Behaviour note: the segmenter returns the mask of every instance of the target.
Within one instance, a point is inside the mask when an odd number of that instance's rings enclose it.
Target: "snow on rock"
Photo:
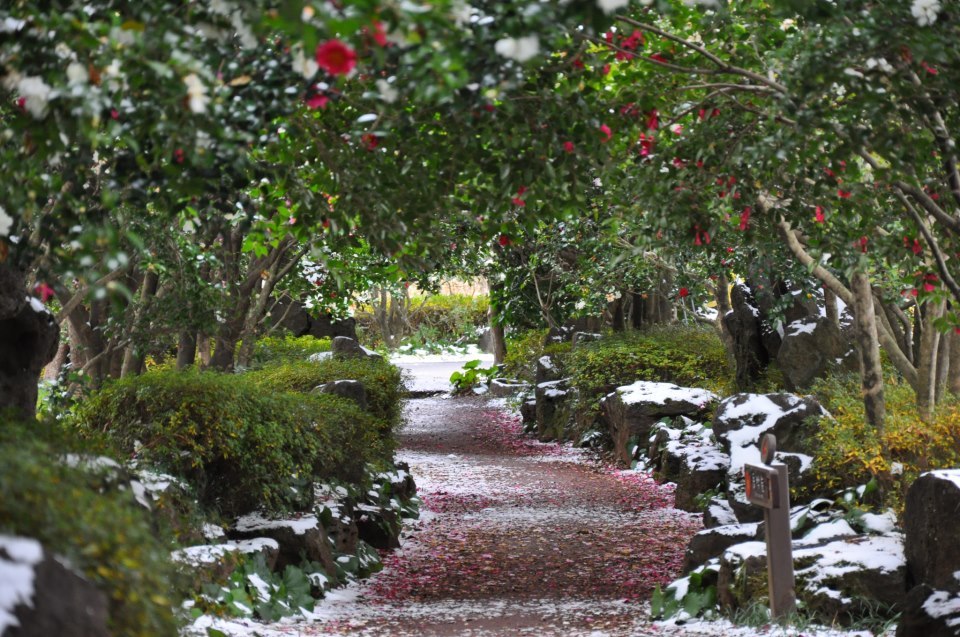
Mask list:
[[[887,534],[893,531],[897,528],[897,519],[894,510],[888,510],[881,514],[865,513],[860,518],[860,522],[865,531],[878,534]]]
[[[261,552],[276,552],[280,549],[277,541],[270,538],[257,538],[250,540],[232,541],[221,544],[192,546],[176,550],[170,554],[173,561],[193,566],[198,566],[216,563],[230,553],[235,553],[249,554]]]
[[[819,324],[817,320],[801,319],[792,322],[787,325],[785,331],[785,336],[793,336],[803,334],[813,334]]]
[[[4,634],[8,627],[15,627],[20,625],[14,612],[17,605],[33,606],[35,574],[33,569],[43,558],[43,548],[37,540],[0,534],[0,634]]]
[[[316,515],[305,515],[299,518],[283,519],[270,519],[257,512],[238,517],[235,526],[236,531],[246,533],[284,528],[289,529],[297,535],[302,535],[315,528],[320,524]]]
[[[660,405],[666,407],[675,403],[683,410],[677,413],[686,413],[690,411],[689,405],[696,405],[700,410],[717,400],[716,394],[705,389],[680,387],[674,384],[648,381],[638,381],[630,385],[618,387],[616,392],[625,405]]]
[[[847,536],[852,536],[857,534],[847,521],[842,519],[839,519],[816,526],[804,536],[804,540],[808,542],[815,542]]]

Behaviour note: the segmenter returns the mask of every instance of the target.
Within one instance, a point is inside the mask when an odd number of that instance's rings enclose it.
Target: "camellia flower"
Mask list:
[[[330,99],[325,95],[318,93],[305,99],[306,105],[313,110],[325,108]]]
[[[568,153],[568,154],[572,154],[574,152],[575,148],[574,144],[570,141],[567,141],[563,143],[563,145],[564,151]]]
[[[751,207],[746,207],[741,214],[740,217],[739,229],[742,231],[748,230],[751,213]]]
[[[499,237],[498,242],[500,246],[505,247],[509,245],[510,243],[510,237],[505,234],[501,234]]]
[[[0,205],[0,236],[8,236],[11,228],[13,224],[13,218],[8,215],[4,208]]]
[[[525,207],[525,200],[521,199],[527,190],[526,186],[520,186],[517,191],[517,195],[512,199],[512,203],[517,206],[521,207]]]
[[[44,282],[42,282],[35,286],[34,290],[34,294],[41,299],[42,302],[45,303],[51,299],[55,294],[54,289]]]
[[[601,140],[602,144],[608,142],[612,137],[612,132],[609,126],[603,123],[599,128],[600,132],[605,136]]]
[[[205,112],[210,99],[207,93],[207,88],[197,74],[191,73],[184,77],[183,81],[187,88],[188,102],[188,106],[193,113],[200,114]]]
[[[19,103],[22,109],[28,112],[36,119],[42,119],[46,114],[48,104],[52,90],[50,86],[46,84],[42,78],[38,76],[24,76],[17,79],[16,90],[20,96]]]
[[[679,290],[679,295],[682,299],[683,298],[687,297],[689,294],[689,289],[685,287],[681,287]]]
[[[838,189],[837,194],[838,197],[844,199],[850,198],[851,194],[851,192],[849,191],[845,191],[841,189]]]
[[[521,62],[526,62],[539,54],[540,50],[539,38],[535,35],[518,38],[507,37],[499,40],[495,43],[495,51],[501,56]]]
[[[815,211],[815,222],[821,224],[825,222],[825,218],[823,208],[820,206],[816,206]]]
[[[351,72],[356,66],[356,52],[340,40],[334,39],[320,44],[316,47],[315,54],[315,59],[319,67],[328,73],[334,75],[345,75]]]

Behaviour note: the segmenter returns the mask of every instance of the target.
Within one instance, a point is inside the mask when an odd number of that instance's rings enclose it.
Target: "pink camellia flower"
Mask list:
[[[328,73],[334,75],[345,75],[351,72],[356,66],[356,52],[340,40],[332,39],[318,45],[315,52],[315,58],[319,67]]]
[[[41,282],[34,287],[34,294],[41,299],[42,303],[47,303],[55,294],[54,289],[44,282]]]
[[[825,222],[825,217],[823,209],[821,206],[816,206],[815,211],[815,222],[821,224]]]
[[[568,153],[568,154],[572,154],[574,152],[575,148],[574,144],[570,141],[567,141],[563,143],[563,145],[564,151]]]
[[[602,144],[608,142],[612,137],[612,132],[609,126],[603,123],[599,128],[600,132],[605,136],[601,140]]]
[[[325,108],[330,99],[325,95],[317,93],[305,99],[305,102],[308,107],[313,110],[321,109]]]

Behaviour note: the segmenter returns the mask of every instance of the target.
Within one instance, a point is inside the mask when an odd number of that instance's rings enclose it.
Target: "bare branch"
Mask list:
[[[944,255],[937,241],[933,235],[923,217],[917,209],[903,193],[899,190],[895,190],[895,194],[905,206],[912,216],[932,253],[936,262],[941,278],[957,301],[960,302],[960,288],[948,269]]]
[[[103,286],[119,278],[128,272],[131,265],[126,266],[112,271],[99,279],[92,284],[85,286],[74,292],[67,301],[63,303],[61,311],[56,315],[56,321],[59,325],[72,312],[81,304],[91,289]],[[55,289],[57,297],[62,301],[69,293],[66,289],[56,284]]]
[[[898,180],[893,183],[895,189],[906,195],[909,195],[921,205],[925,211],[932,215],[936,220],[945,225],[953,232],[960,233],[960,221],[945,211],[925,192],[922,189],[902,181]]]

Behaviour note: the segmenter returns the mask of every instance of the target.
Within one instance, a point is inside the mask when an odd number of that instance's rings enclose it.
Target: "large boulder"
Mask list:
[[[357,514],[356,521],[360,539],[375,548],[384,550],[399,548],[400,544],[401,520],[397,513],[393,510],[373,505],[359,504],[357,508]]]
[[[316,338],[330,338],[345,337],[354,340],[358,340],[356,329],[356,319],[349,317],[345,319],[339,320],[334,319],[331,315],[322,315],[315,317],[311,317],[310,327],[307,333]]]
[[[262,556],[267,567],[272,570],[276,567],[279,550],[278,541],[268,538],[254,538],[249,540],[239,541],[229,541],[217,544],[207,544],[191,546],[179,549],[171,553],[171,561],[187,566],[195,589],[199,589],[205,583],[225,581],[236,569],[241,562],[253,556]]]
[[[298,566],[304,558],[321,564],[329,575],[336,576],[336,570],[331,548],[331,543],[323,526],[316,515],[311,514],[289,519],[271,519],[257,512],[239,517],[229,535],[239,539],[247,539],[259,537],[271,538],[279,544],[279,551],[276,568],[281,570],[288,565]]]
[[[754,541],[762,538],[758,537],[758,523],[751,524],[732,524],[705,529],[697,533],[690,541],[685,552],[682,572],[686,574],[714,558],[720,557],[729,548],[740,543]]]
[[[368,399],[366,390],[364,386],[360,381],[354,380],[337,380],[319,385],[313,389],[313,393],[322,393],[335,395],[347,398],[354,401],[362,410],[368,410]]]
[[[719,443],[730,454],[731,460],[728,476],[729,499],[739,519],[746,522],[758,520],[761,512],[746,501],[742,467],[747,463],[760,464],[759,438],[767,432],[777,436],[777,460],[785,463],[789,469],[791,485],[806,484],[812,462],[812,443],[817,424],[812,419],[828,414],[814,398],[785,393],[763,394],[742,393],[725,398],[717,408],[712,427]]]
[[[332,355],[336,358],[382,358],[379,354],[364,347],[354,339],[343,336],[335,336],[331,343],[331,349]]]
[[[513,379],[495,378],[489,383],[489,392],[491,396],[498,397],[512,398],[522,392],[529,391],[532,387],[527,383]]]
[[[535,384],[538,385],[542,383],[559,380],[562,378],[562,372],[552,357],[544,355],[540,357],[536,363],[536,369]]]
[[[878,604],[890,608],[902,603],[906,589],[906,564],[903,553],[902,537],[897,534],[883,535],[846,535],[836,539],[826,539],[808,534],[808,538],[794,541],[793,546],[797,597],[807,610],[827,621],[848,620],[876,608]],[[720,559],[718,598],[724,610],[734,610],[767,598],[766,547],[765,542],[755,541],[735,545],[727,549]],[[834,529],[825,535],[836,534]]]
[[[852,350],[852,344],[845,339],[836,325],[825,317],[817,316],[803,317],[786,325],[781,345],[776,356],[777,364],[783,375],[788,390],[795,391],[808,388],[814,380],[824,375],[830,368],[843,363]]]
[[[628,465],[633,455],[629,445],[631,439],[645,445],[656,422],[665,417],[686,416],[693,418],[704,416],[717,400],[716,395],[706,390],[697,388],[685,388],[669,383],[639,381],[630,385],[619,387],[601,401],[602,406],[618,458]]]
[[[896,637],[957,637],[960,633],[960,594],[935,590],[922,583],[910,590],[902,606],[902,613],[897,628]]]
[[[108,597],[92,583],[72,570],[63,562],[46,553],[39,542],[28,538],[0,535],[0,633],[5,637],[108,637]]]
[[[907,494],[904,518],[905,547],[910,585],[926,584],[934,589],[960,592],[960,492],[960,469],[932,471],[922,474],[911,486]]]
[[[571,341],[574,348],[583,343],[598,341],[602,339],[602,334],[594,332],[575,332],[572,337]]]
[[[538,384],[535,391],[536,401],[536,414],[537,436],[540,441],[548,441],[558,439],[563,439],[572,415],[572,402],[573,392],[568,386],[566,379],[547,382]]]
[[[37,298],[25,296],[22,276],[19,272],[0,262],[0,406],[12,408],[28,419],[34,419],[38,394],[38,382],[41,372],[57,353],[60,329],[53,316]]]
[[[724,486],[731,459],[717,445],[709,428],[697,423],[691,423],[682,429],[657,424],[649,456],[659,455],[652,461],[659,479],[676,483],[675,506],[679,509],[698,513],[702,508],[696,499],[703,494]]]

